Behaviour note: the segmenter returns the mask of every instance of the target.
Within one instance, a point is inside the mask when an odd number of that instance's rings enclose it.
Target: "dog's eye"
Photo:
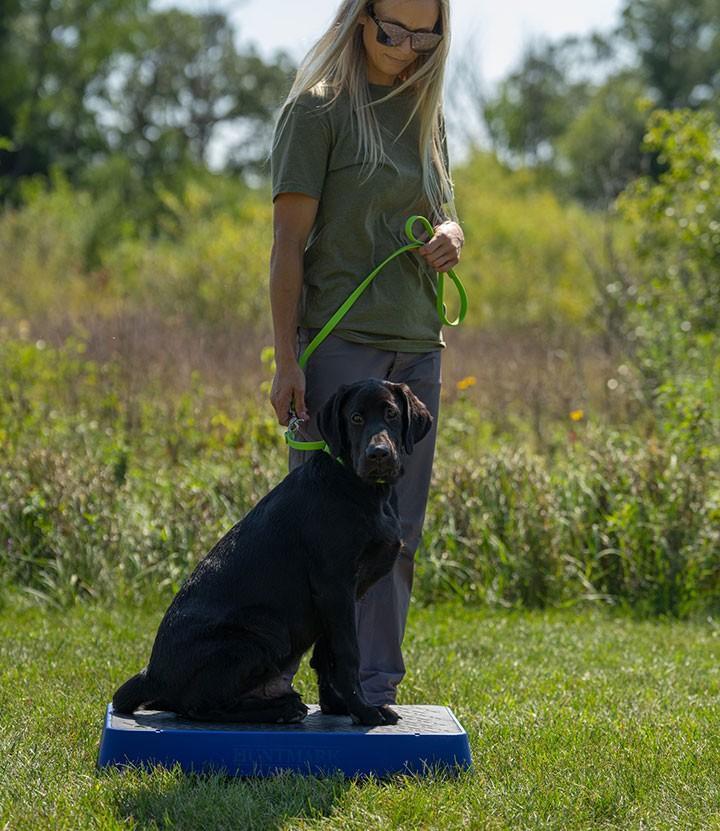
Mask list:
[[[354,423],[358,424],[362,424],[363,422],[363,417],[358,413],[356,412],[351,415],[351,421]]]
[[[386,416],[388,420],[393,420],[398,418],[400,414],[398,409],[393,407],[389,407],[386,412]]]

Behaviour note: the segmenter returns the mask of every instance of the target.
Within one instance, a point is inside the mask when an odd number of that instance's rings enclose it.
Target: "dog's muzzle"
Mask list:
[[[396,481],[402,473],[402,469],[398,453],[391,442],[385,439],[370,442],[359,458],[356,472],[358,476],[365,481],[377,482],[379,480],[390,482]]]

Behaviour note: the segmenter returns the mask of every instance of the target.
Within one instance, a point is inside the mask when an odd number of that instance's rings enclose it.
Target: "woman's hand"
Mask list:
[[[301,420],[308,420],[309,416],[305,407],[305,375],[296,360],[285,364],[278,364],[271,388],[270,399],[281,425],[288,426],[289,420],[289,409],[293,401],[296,414]]]
[[[458,223],[448,220],[435,227],[433,237],[417,250],[425,259],[428,264],[438,272],[445,272],[453,268],[458,264],[462,247],[464,243],[464,234]]]

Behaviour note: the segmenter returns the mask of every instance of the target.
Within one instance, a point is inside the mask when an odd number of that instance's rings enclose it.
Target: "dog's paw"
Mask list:
[[[384,724],[382,717],[377,711],[369,711],[361,714],[351,713],[351,718],[354,724],[362,726],[379,726]]]
[[[353,723],[365,726],[379,726],[396,723],[400,716],[385,705],[380,706],[369,706],[365,709],[359,712],[351,713]]]
[[[297,700],[292,702],[287,708],[283,715],[278,718],[276,723],[300,723],[307,715],[310,709],[300,700],[299,695]]]
[[[384,719],[384,723],[389,724],[395,724],[403,718],[396,712],[387,705],[380,705],[378,709]]]

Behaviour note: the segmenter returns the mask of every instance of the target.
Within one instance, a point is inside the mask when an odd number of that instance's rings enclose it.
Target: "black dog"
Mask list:
[[[315,644],[311,665],[317,672],[321,710],[325,713],[349,713],[354,722],[366,725],[395,724],[400,716],[387,706],[370,706],[362,697],[354,602],[391,569],[402,547],[394,484],[403,473],[401,458],[431,429],[432,416],[407,385],[372,379],[341,387],[318,414],[318,428],[332,455],[320,451],[296,468],[217,543],[180,588],[159,626],[148,666],[123,684],[113,696],[114,711],[129,713],[140,707],[173,711],[190,719],[244,722],[299,722],[309,710],[281,673]]]

